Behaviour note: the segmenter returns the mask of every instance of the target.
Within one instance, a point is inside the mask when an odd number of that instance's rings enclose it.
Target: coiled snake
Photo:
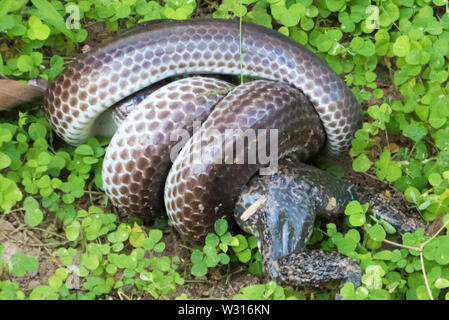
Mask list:
[[[318,251],[304,251],[316,213],[340,213],[348,202],[359,197],[351,185],[301,163],[320,151],[335,155],[347,150],[354,133],[361,126],[362,116],[361,109],[352,93],[345,84],[329,67],[303,46],[275,31],[249,23],[243,23],[241,34],[238,22],[231,20],[195,19],[184,21],[157,21],[138,25],[104,46],[85,55],[64,70],[49,87],[44,98],[44,110],[56,133],[68,143],[78,146],[94,134],[114,134],[106,153],[103,165],[103,181],[105,191],[115,205],[132,212],[143,214],[147,218],[166,210],[175,227],[190,239],[198,239],[210,232],[216,219],[235,211],[238,221],[245,230],[254,232],[258,236],[269,274],[280,281],[304,285],[335,279],[345,279],[357,283],[361,271],[353,260],[335,253]],[[276,172],[270,175],[257,175],[257,170],[268,167],[259,154],[251,163],[252,146],[269,148],[278,147],[278,158],[282,158]],[[213,74],[242,75],[261,79],[236,86],[220,79],[201,76],[183,78],[167,84],[159,82],[170,77],[188,74]],[[264,208],[245,222],[239,218],[243,211],[263,194],[267,200]],[[228,154],[223,151],[237,146],[240,138],[242,153]],[[393,218],[397,225],[407,225],[408,217]],[[248,129],[267,134],[263,136],[248,134]],[[201,152],[200,162],[191,158]],[[131,96],[141,90],[147,90],[143,95]],[[276,141],[272,139],[271,132],[276,132]]]

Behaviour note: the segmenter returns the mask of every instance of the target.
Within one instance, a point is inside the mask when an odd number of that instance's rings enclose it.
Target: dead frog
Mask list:
[[[240,227],[247,232],[254,234],[258,240],[259,249],[262,254],[265,273],[281,284],[304,287],[318,287],[335,280],[341,280],[343,284],[349,281],[357,288],[361,283],[362,271],[355,260],[337,252],[312,249],[306,247],[312,233],[316,215],[332,218],[342,214],[350,201],[357,200],[363,203],[369,202],[370,214],[389,223],[401,233],[412,232],[425,225],[418,213],[412,210],[407,210],[389,201],[383,193],[377,193],[373,190],[357,188],[352,184],[317,168],[297,161],[291,156],[279,162],[279,169],[276,174],[263,176],[257,175],[242,189],[235,208],[235,218]],[[264,203],[254,210],[246,210],[262,199]]]

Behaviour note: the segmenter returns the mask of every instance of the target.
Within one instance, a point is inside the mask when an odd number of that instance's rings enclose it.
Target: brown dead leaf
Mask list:
[[[4,42],[3,41],[0,45],[0,52],[2,56],[5,61],[9,59],[14,57],[16,54],[15,49],[10,46],[9,46]]]
[[[398,152],[399,151],[399,147],[398,145],[394,143],[390,143],[387,148],[389,151],[390,149],[390,153],[393,154]]]
[[[428,225],[425,230],[426,235],[434,235],[444,224],[444,214],[442,214],[439,216]]]
[[[0,79],[0,111],[10,110],[15,107],[22,104],[27,103],[35,99],[43,96],[44,90],[41,88],[17,81],[8,79]]]

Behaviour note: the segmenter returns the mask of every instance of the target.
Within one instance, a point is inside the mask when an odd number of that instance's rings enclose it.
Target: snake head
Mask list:
[[[309,194],[303,192],[299,189],[283,188],[276,186],[270,187],[269,184],[266,196],[267,200],[264,209],[266,217],[265,229],[265,234],[272,236],[272,242],[273,258],[278,259],[295,251],[304,249],[311,235],[315,218],[315,209],[309,198]]]
[[[296,179],[297,173],[292,167],[281,165],[278,173],[270,176],[255,176],[247,186],[243,187],[234,213],[237,222],[242,229],[255,235],[259,242],[259,248],[267,264],[271,274],[276,278],[276,261],[281,257],[304,249],[311,235],[316,214],[315,195],[310,190],[302,179]],[[264,197],[263,205],[256,205]]]
[[[262,207],[259,211],[255,220],[255,222],[259,237],[258,238],[258,246],[260,251],[263,258],[263,268],[265,272],[274,279],[278,279],[280,273],[278,264],[277,263],[277,254],[272,242],[277,242],[273,232],[273,228],[269,227],[269,223],[272,219],[266,209]]]
[[[273,185],[269,184],[265,194],[266,200],[265,205],[258,211],[256,224],[259,237],[259,248],[262,254],[264,261],[264,269],[268,273],[275,279],[283,280],[283,278],[279,270],[278,260],[282,257],[290,254],[294,252],[303,251],[311,235],[315,218],[315,210],[309,199],[309,194],[305,194],[297,195],[299,189],[289,188],[279,188],[279,184]]]

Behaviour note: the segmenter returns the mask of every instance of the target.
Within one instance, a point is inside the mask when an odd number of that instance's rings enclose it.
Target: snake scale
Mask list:
[[[333,266],[329,279],[358,278],[360,271],[355,266],[347,277],[347,265],[354,266],[354,261],[335,253],[314,252],[310,256],[300,252],[307,242],[316,213],[340,212],[344,204],[357,197],[345,182],[328,177],[323,188],[306,183],[325,173],[309,174],[316,169],[305,170],[300,177],[295,168],[308,168],[301,163],[320,151],[330,155],[337,155],[347,150],[355,131],[362,125],[362,111],[353,94],[337,74],[304,46],[275,31],[254,24],[243,22],[241,31],[238,20],[195,19],[183,21],[157,21],[140,24],[103,46],[81,57],[62,72],[49,87],[44,98],[44,110],[55,132],[69,144],[80,145],[94,134],[113,135],[103,163],[103,184],[106,193],[116,206],[151,217],[165,210],[178,231],[192,239],[200,239],[213,230],[214,221],[234,211],[235,202],[237,216],[254,201],[254,190],[264,190],[268,200],[258,219],[254,216],[245,224],[237,219],[245,230],[255,232],[260,239],[262,250],[268,255],[266,268],[274,278],[303,285],[311,263],[319,264],[327,259]],[[275,143],[278,147],[279,169],[277,173],[263,177],[256,174],[265,164],[259,159],[246,163],[241,159],[249,159],[253,145],[270,149]],[[207,77],[212,74],[241,75],[261,79],[236,86],[219,78]],[[320,207],[305,199],[332,194],[339,195],[338,205]],[[243,134],[242,153],[227,155],[222,151],[236,146],[239,137],[227,135],[228,130],[240,130]],[[280,198],[296,207],[282,221],[278,202]],[[247,129],[265,132],[265,136],[244,136]],[[302,277],[288,275],[295,269],[301,270]],[[267,133],[274,129],[277,135],[275,142]],[[177,75],[182,77],[172,82],[163,80]],[[192,160],[199,149],[201,154],[200,161]],[[313,193],[306,185],[321,191]],[[296,186],[301,186],[296,193],[290,193]],[[274,180],[278,181],[277,186],[270,186]],[[257,230],[249,228],[250,221]]]

